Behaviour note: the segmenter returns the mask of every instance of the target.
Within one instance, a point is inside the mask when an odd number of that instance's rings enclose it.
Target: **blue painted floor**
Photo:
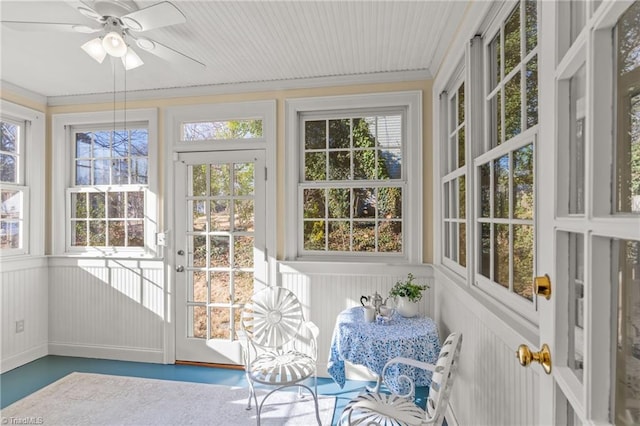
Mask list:
[[[47,356],[0,375],[0,408],[4,408],[16,401],[44,387],[73,372],[97,373],[115,375],[168,380],[216,384],[231,386],[247,386],[243,371],[199,366],[157,364],[96,359],[54,356]],[[342,389],[332,379],[318,378],[318,392],[322,395],[336,396],[336,406],[333,422],[335,426],[345,405],[362,390],[365,385],[372,385],[372,382],[354,381],[348,381]]]

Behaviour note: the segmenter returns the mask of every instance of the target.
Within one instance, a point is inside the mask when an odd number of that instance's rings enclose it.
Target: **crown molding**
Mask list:
[[[48,101],[47,97],[38,93],[29,90],[21,87],[9,82],[0,79],[0,92],[4,97],[6,92],[14,95],[28,99],[36,103],[39,103],[43,105],[47,105]]]
[[[225,84],[207,85],[161,89],[127,91],[127,101],[137,101],[204,96],[248,93],[285,90],[320,88],[325,87],[355,85],[393,83],[405,81],[428,80],[433,77],[427,69],[421,70],[375,73],[341,76],[334,76],[298,79]],[[61,106],[113,102],[113,92],[107,93],[85,94],[58,96],[51,96],[46,98],[48,106]]]

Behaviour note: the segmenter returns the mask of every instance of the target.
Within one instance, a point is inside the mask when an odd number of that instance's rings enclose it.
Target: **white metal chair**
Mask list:
[[[454,379],[456,375],[458,361],[462,340],[462,335],[458,333],[452,333],[446,339],[441,349],[436,365],[401,357],[395,358],[386,363],[382,375],[383,381],[387,369],[391,364],[401,363],[431,371],[432,375],[432,380],[424,410],[415,404],[414,400],[415,384],[408,376],[400,376],[397,380],[407,382],[410,388],[408,393],[402,394],[374,392],[362,394],[350,401],[346,406],[341,416],[340,425],[377,425],[381,426],[412,425],[441,425],[444,417]]]
[[[251,409],[252,398],[255,404],[257,415],[257,424],[260,425],[260,415],[265,402],[271,394],[284,388],[295,386],[299,388],[299,396],[303,398],[303,389],[309,390],[314,399],[317,422],[321,424],[317,396],[317,338],[320,330],[312,322],[304,320],[301,304],[292,292],[282,287],[269,287],[256,293],[243,312],[241,320],[241,336],[245,366],[245,372],[250,388],[247,410]],[[258,404],[255,383],[273,387]],[[311,378],[313,379],[313,389],[303,382]]]

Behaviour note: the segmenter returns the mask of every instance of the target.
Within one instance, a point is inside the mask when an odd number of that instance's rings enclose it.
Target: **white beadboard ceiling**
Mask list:
[[[4,82],[46,97],[57,97],[111,93],[123,90],[125,83],[127,92],[188,88],[192,91],[211,86],[271,82],[275,85],[293,81],[304,82],[310,79],[350,79],[354,81],[386,81],[411,77],[430,78],[435,74],[464,15],[468,2],[460,0],[366,1],[172,1],[187,18],[187,23],[148,31],[141,34],[207,64],[205,69],[189,69],[163,60],[140,49],[135,49],[146,64],[123,75],[121,63],[107,60],[99,65],[79,48],[96,34],[18,31],[2,25],[0,29],[0,78]],[[8,21],[62,22],[95,25],[94,21],[81,15],[70,3],[63,1],[21,1],[0,0],[0,20]],[[135,1],[140,8],[160,1]]]

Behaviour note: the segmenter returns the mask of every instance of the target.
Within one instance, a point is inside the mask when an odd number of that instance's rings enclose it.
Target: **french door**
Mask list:
[[[556,52],[549,48],[542,60],[551,70],[541,82],[541,109],[550,108],[546,123],[556,123],[543,128],[538,151],[540,161],[538,201],[539,218],[537,275],[549,274],[552,291],[548,300],[538,297],[540,310],[540,345],[547,344],[551,347],[551,375],[540,374],[540,424],[601,424],[640,425],[640,55],[640,2],[542,2],[542,21],[551,23],[542,29],[543,46],[557,46]],[[568,23],[555,28],[554,22]]]
[[[263,150],[180,153],[175,164],[175,238],[173,248],[175,252],[176,360],[229,364],[241,364],[241,350],[237,334],[240,327],[240,312],[251,297],[266,282],[267,272],[265,248],[265,163]]]

